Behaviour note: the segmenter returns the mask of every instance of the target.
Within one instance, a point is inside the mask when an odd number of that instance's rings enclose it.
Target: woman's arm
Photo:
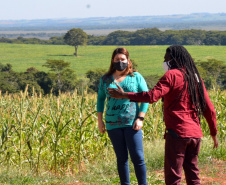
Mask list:
[[[103,112],[98,112],[98,127],[100,132],[104,134],[106,131],[105,122],[104,124],[103,117]]]
[[[104,89],[103,81],[101,77],[100,82],[98,90],[97,105],[97,112],[104,112],[105,103],[106,95]]]
[[[98,126],[99,130],[101,133],[105,133],[106,130],[104,121],[103,120],[103,115],[105,102],[106,96],[105,92],[103,88],[104,86],[103,87],[103,82],[101,78],[98,91],[97,104],[97,110],[98,122]]]

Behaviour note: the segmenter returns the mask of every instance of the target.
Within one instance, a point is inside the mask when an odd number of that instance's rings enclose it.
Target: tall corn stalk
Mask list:
[[[85,169],[86,164],[95,160],[94,158],[105,157],[102,152],[105,147],[111,142],[106,134],[100,134],[97,126],[96,103],[96,94],[91,95],[84,92],[80,97],[76,92],[72,93],[61,93],[56,97],[51,94],[43,97],[34,93],[31,97],[27,93],[27,89],[23,93],[11,95],[9,94],[0,95],[0,164],[9,168],[12,166],[19,166],[20,169],[28,167],[32,172],[41,173],[53,170],[55,174],[59,173],[63,174],[67,173],[72,174],[79,172]],[[144,140],[152,140],[163,137],[165,126],[162,117],[162,101],[149,106],[143,128],[144,136]],[[215,107],[217,115],[219,138],[224,142],[226,134],[226,100],[225,102],[226,93],[221,91],[208,92]],[[204,136],[209,135],[209,130],[207,125],[203,120],[201,124]]]

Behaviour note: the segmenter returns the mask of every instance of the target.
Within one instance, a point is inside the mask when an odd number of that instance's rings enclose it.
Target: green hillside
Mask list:
[[[70,46],[62,45],[40,45],[18,44],[6,44],[0,43],[0,63],[4,64],[8,63],[12,65],[14,70],[18,72],[26,71],[26,69],[30,67],[34,67],[41,71],[47,71],[47,68],[42,66],[46,61],[48,59],[64,60],[66,62],[71,62],[71,68],[75,70],[79,76],[83,76],[88,70],[97,68],[108,69],[112,52],[117,46],[82,46],[78,48],[78,57],[73,57],[74,48]],[[141,74],[145,76],[152,74],[163,74],[162,64],[167,46],[125,46],[130,53],[130,58],[134,60],[138,65],[138,69]],[[199,60],[204,61],[212,58],[226,62],[226,46],[185,46],[191,54],[195,61]]]

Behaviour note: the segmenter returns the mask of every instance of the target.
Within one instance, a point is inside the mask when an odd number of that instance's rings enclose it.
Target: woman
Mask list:
[[[191,56],[183,46],[178,45],[174,45],[167,48],[164,60],[163,67],[166,72],[153,89],[148,92],[132,93],[124,92],[122,88],[117,85],[119,89],[109,89],[110,97],[117,98],[130,99],[130,101],[139,102],[147,102],[152,103],[157,101],[161,98],[163,98],[164,103],[163,103],[164,117],[166,129],[165,140],[165,163],[164,165],[165,181],[167,185],[180,184],[182,172],[182,167],[184,170],[187,184],[200,184],[199,174],[199,170],[197,166],[198,154],[199,153],[202,134],[199,117],[203,114],[208,123],[210,129],[210,133],[214,142],[214,148],[218,148],[216,118],[216,114],[213,105],[210,100],[203,82],[201,79],[198,71]]]
[[[130,184],[129,176],[128,155],[128,149],[135,169],[136,176],[138,181],[138,184],[143,185],[147,184],[146,179],[146,166],[144,160],[143,149],[142,136],[142,132],[143,120],[148,107],[148,103],[141,103],[140,108],[138,104],[125,99],[124,100],[120,100],[109,97],[107,88],[117,88],[116,84],[119,84],[125,92],[140,92],[148,90],[146,83],[143,77],[139,73],[134,71],[132,64],[130,60],[128,51],[124,48],[118,48],[113,51],[110,67],[108,72],[100,79],[100,83],[98,93],[97,105],[98,119],[98,123],[99,131],[104,134],[106,130],[113,145],[114,150],[117,158],[117,167],[121,183],[122,185]],[[105,99],[107,99],[107,102],[105,118],[105,124],[103,118],[104,107],[105,103]]]

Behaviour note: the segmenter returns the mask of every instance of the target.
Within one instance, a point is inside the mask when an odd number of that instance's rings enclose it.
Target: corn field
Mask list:
[[[28,95],[27,89],[19,94],[0,94],[0,160],[0,164],[8,169],[13,166],[20,170],[27,168],[32,172],[38,174],[44,171],[48,171],[57,174],[75,174],[80,172],[86,163],[94,160],[102,154],[103,150],[110,145],[110,141],[107,134],[100,134],[97,125],[96,102],[97,94],[90,95],[85,92],[79,96],[76,91],[72,93],[62,94],[58,96],[49,95],[44,97],[38,94]],[[163,138],[165,126],[162,117],[162,102],[160,101],[149,106],[147,114],[145,118],[143,130],[144,134],[144,140],[153,140],[157,138]],[[225,91],[214,91],[209,93],[211,99],[215,107],[217,114],[219,135],[219,139],[225,140],[226,130],[226,106]],[[204,136],[209,135],[209,130],[206,122],[202,119],[202,127]]]

